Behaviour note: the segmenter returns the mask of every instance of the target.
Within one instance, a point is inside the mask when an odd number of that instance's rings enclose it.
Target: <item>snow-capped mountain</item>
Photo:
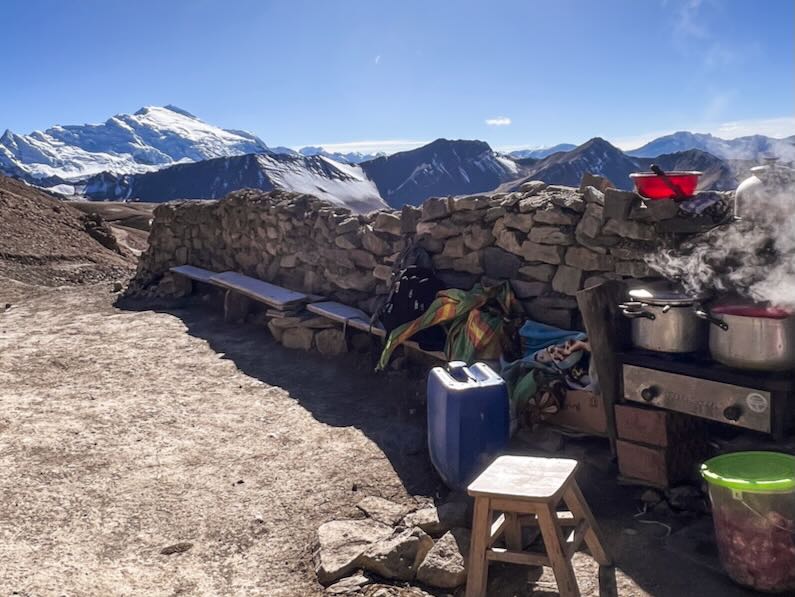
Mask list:
[[[682,131],[657,138],[641,147],[627,152],[628,155],[636,157],[650,157],[695,149],[701,150],[723,159],[760,161],[767,155],[774,155],[787,162],[795,161],[795,137],[780,139],[758,135],[748,136],[727,140],[708,134],[694,133]]]
[[[576,145],[568,143],[562,143],[549,147],[544,147],[533,149],[523,149],[509,152],[508,155],[513,158],[520,159],[532,158],[537,159],[542,159],[558,152],[565,152],[573,150],[576,146]]]
[[[405,204],[419,205],[428,197],[468,194],[489,191],[506,181],[521,176],[522,168],[509,157],[496,153],[484,141],[440,139],[416,149],[378,158],[361,164],[362,169],[375,183],[382,196],[391,207],[398,208]]]
[[[300,157],[278,154],[250,154],[174,165],[154,172],[118,175],[103,173],[91,178],[76,190],[90,198],[115,200],[136,198],[145,201],[162,202],[174,199],[219,199],[232,191],[244,188],[255,188],[267,191],[277,189],[309,194],[363,213],[387,207],[374,183],[367,177],[359,166],[339,163],[322,156]]]
[[[145,107],[132,114],[119,114],[100,124],[58,126],[26,135],[19,135],[7,130],[0,138],[0,170],[35,183],[62,181],[75,181],[103,172],[127,174],[151,171],[181,162],[191,162],[213,158],[270,151],[264,142],[254,135],[243,131],[223,129],[206,123],[182,109],[170,105],[163,107]]]
[[[307,146],[298,150],[299,154],[307,157],[319,155],[325,156],[338,162],[353,164],[359,164],[363,162],[372,160],[387,155],[382,152],[374,154],[370,154],[358,152],[350,152],[346,153],[334,152],[328,152],[323,147],[317,146]]]

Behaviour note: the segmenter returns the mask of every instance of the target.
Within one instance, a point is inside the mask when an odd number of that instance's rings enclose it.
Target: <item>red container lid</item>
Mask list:
[[[793,310],[781,307],[767,307],[755,305],[723,305],[711,308],[712,313],[750,317],[756,317],[776,319],[783,319],[793,315]]]

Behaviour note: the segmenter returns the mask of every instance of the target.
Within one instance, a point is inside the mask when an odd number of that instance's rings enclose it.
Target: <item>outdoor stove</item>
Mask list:
[[[619,354],[619,361],[622,365],[623,393],[624,400],[646,404],[772,435],[776,440],[780,440],[795,422],[795,371],[777,372],[756,371],[733,369],[717,363],[704,353],[672,354],[635,349]]]

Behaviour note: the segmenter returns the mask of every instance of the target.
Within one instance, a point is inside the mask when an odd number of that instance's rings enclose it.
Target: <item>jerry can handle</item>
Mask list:
[[[466,382],[473,378],[468,371],[466,362],[460,361],[451,361],[446,366],[447,371],[453,379],[459,382]]]

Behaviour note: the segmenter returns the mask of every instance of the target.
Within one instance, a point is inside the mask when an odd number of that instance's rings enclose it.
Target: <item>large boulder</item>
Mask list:
[[[313,554],[315,570],[319,582],[324,585],[328,585],[350,573],[358,567],[358,560],[364,551],[373,543],[390,536],[393,531],[391,527],[370,519],[363,520],[347,520],[327,522],[319,527],[316,548]]]
[[[445,589],[452,589],[464,584],[467,577],[466,565],[468,557],[470,542],[470,531],[465,528],[455,528],[443,535],[434,545],[418,568],[417,573],[417,579],[430,586]]]

